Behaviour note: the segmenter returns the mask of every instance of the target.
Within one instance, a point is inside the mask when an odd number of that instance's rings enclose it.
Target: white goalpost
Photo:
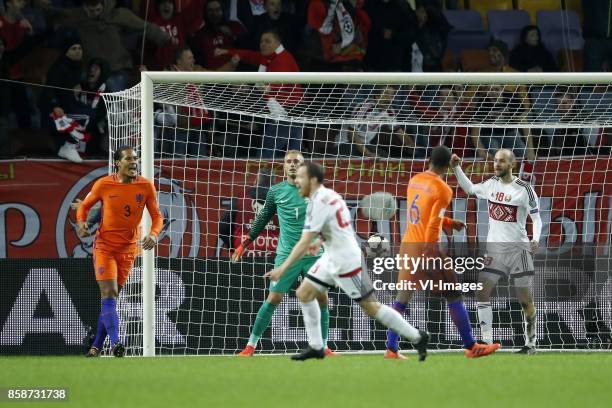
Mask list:
[[[262,207],[269,185],[283,181],[282,158],[284,151],[298,148],[306,159],[321,162],[326,170],[326,185],[342,194],[350,207],[359,241],[365,243],[374,232],[383,236],[397,249],[410,215],[405,190],[411,176],[425,170],[430,148],[443,144],[462,157],[464,170],[475,184],[493,176],[492,156],[498,148],[511,148],[517,157],[516,175],[532,185],[538,195],[544,227],[535,260],[534,295],[538,316],[538,348],[584,351],[612,347],[612,264],[610,256],[612,243],[612,156],[606,140],[612,132],[612,73],[324,73],[142,72],[140,85],[125,91],[103,95],[107,107],[111,150],[125,144],[139,148],[142,175],[154,181],[166,222],[156,250],[143,251],[118,301],[122,336],[132,356],[234,354],[245,346],[258,309],[268,294],[262,273],[272,268],[279,227],[273,218],[240,263],[230,264],[228,256],[251,226]],[[330,292],[329,347],[342,351],[376,351],[385,349],[385,330],[368,318],[341,293]],[[446,215],[467,223],[466,231],[444,231],[441,238],[455,256],[471,254],[487,242],[488,202],[464,195],[451,172],[444,179],[453,189],[453,201]],[[419,291],[408,307],[407,321],[433,333],[433,349],[460,349],[460,338],[447,313],[443,299]],[[277,308],[259,346],[264,353],[292,352],[302,347],[306,339],[293,290]],[[495,338],[508,348],[523,346],[521,308],[513,294],[512,281],[502,277],[492,296]],[[389,220],[369,220],[358,206],[362,197],[378,191],[390,193],[397,199],[397,213]],[[473,292],[463,293],[476,339],[481,338]],[[373,280],[397,281],[396,270],[373,275],[370,259],[363,259]],[[376,295],[383,303],[391,303],[395,293],[381,289]],[[478,273],[466,272],[459,277],[461,282],[476,282]],[[150,217],[143,218],[142,231],[149,231]]]

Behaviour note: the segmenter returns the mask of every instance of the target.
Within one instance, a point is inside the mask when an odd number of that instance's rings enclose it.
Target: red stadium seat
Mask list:
[[[486,71],[490,68],[489,57],[489,53],[487,49],[465,49],[461,51],[460,58],[460,63],[462,68],[464,72],[479,72]]]

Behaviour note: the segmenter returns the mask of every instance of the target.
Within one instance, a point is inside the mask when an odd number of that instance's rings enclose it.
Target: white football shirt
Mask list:
[[[487,242],[529,242],[526,227],[527,214],[534,214],[539,212],[538,198],[531,185],[514,176],[511,183],[503,183],[499,177],[493,177],[483,182],[474,185],[471,192],[479,198],[486,199],[488,203],[489,227],[488,231]]]
[[[306,212],[306,219],[303,230],[309,232],[318,232],[325,250],[324,254],[338,261],[341,265],[346,258],[358,256],[360,262],[361,256],[360,248],[355,236],[350,211],[345,202],[339,194],[332,190],[321,185],[317,190],[310,198]]]

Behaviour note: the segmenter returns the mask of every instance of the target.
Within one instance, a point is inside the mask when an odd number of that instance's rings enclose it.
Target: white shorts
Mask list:
[[[314,287],[321,292],[338,286],[347,296],[356,301],[360,301],[371,295],[374,291],[370,278],[366,271],[362,270],[360,257],[358,261],[346,262],[341,263],[334,260],[324,254],[309,270],[306,277]]]
[[[485,255],[485,267],[480,273],[481,277],[485,277],[491,281],[496,282],[503,276],[509,277],[514,281],[514,285],[521,287],[531,286],[535,270],[532,253],[525,249],[516,251],[500,253],[490,252]]]

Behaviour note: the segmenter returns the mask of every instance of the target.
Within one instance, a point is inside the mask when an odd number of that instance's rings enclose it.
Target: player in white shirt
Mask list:
[[[535,353],[536,334],[536,311],[533,299],[533,278],[534,272],[533,253],[538,248],[542,225],[539,210],[538,198],[531,185],[512,175],[515,157],[512,151],[507,149],[501,149],[495,153],[494,168],[495,176],[479,184],[473,184],[460,168],[460,159],[456,154],[451,157],[451,165],[461,187],[468,195],[473,194],[479,198],[488,200],[489,226],[487,240],[486,268],[479,273],[479,281],[484,287],[476,293],[477,306],[483,341],[490,344],[493,340],[492,325],[493,318],[490,297],[491,293],[501,276],[509,276],[513,280],[518,300],[523,310],[525,333],[525,345],[518,353],[529,354]],[[533,239],[529,240],[526,228],[527,214],[531,218],[533,226]]]
[[[302,196],[310,199],[307,209],[306,220],[301,237],[289,256],[279,267],[265,274],[273,281],[277,281],[292,264],[308,252],[317,253],[322,243],[326,251],[311,268],[296,292],[302,311],[309,342],[308,347],[291,359],[304,360],[311,358],[324,358],[324,354],[320,324],[320,312],[316,297],[330,288],[337,286],[352,299],[359,303],[364,312],[409,340],[415,345],[419,355],[419,361],[425,361],[429,334],[424,331],[420,331],[405,321],[397,311],[377,301],[373,293],[374,289],[367,273],[361,270],[361,259],[362,253],[355,237],[350,212],[341,196],[334,191],[323,186],[324,170],[320,165],[312,162],[305,162],[298,170],[295,182]]]

